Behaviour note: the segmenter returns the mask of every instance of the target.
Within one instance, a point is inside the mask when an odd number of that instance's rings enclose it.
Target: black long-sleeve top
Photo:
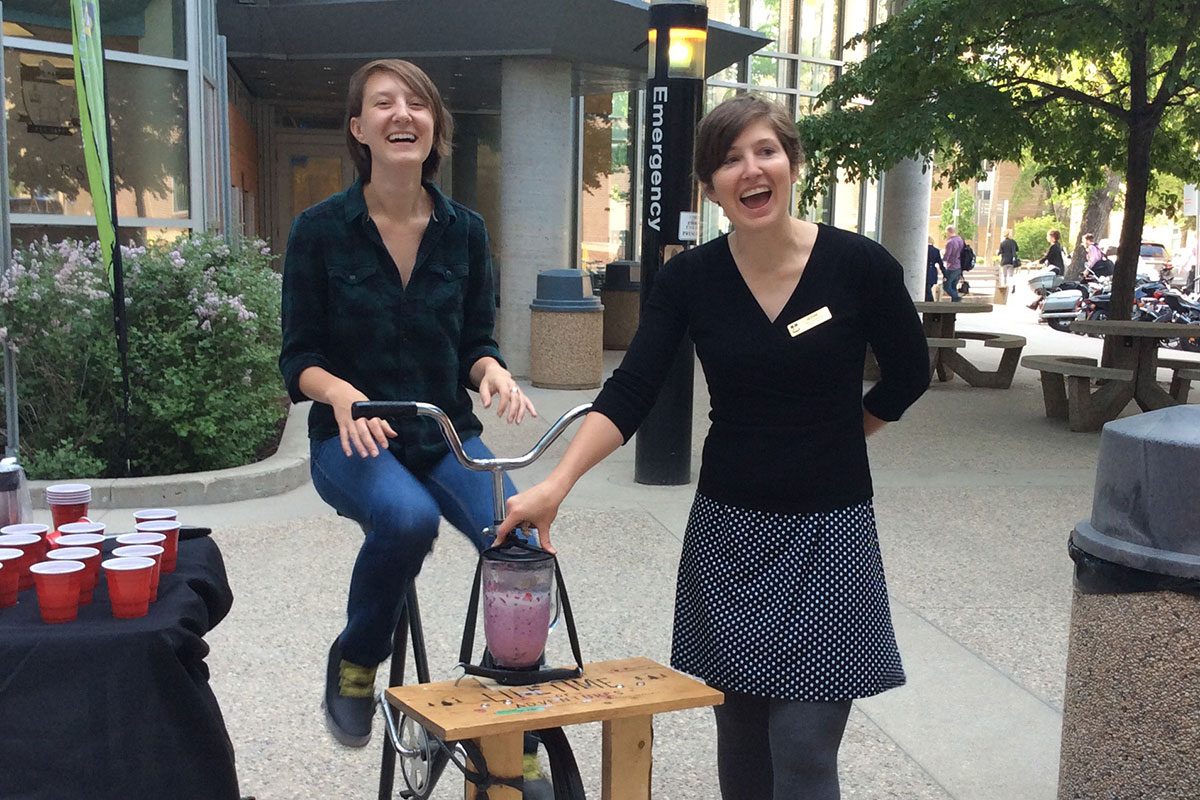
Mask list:
[[[283,339],[279,365],[293,403],[308,399],[299,388],[299,375],[313,365],[347,381],[373,400],[416,400],[433,403],[447,412],[464,441],[483,430],[467,393],[470,369],[477,360],[488,355],[503,363],[493,333],[495,307],[487,232],[481,216],[444,196],[433,184],[423,184],[433,203],[433,214],[419,244],[414,267],[406,286],[368,212],[360,180],[300,214],[293,224],[284,266],[282,313]],[[449,452],[436,422],[423,416],[391,420],[398,435],[388,448],[408,468],[424,473]],[[309,415],[309,437],[318,440],[339,435],[331,406],[315,401]]]
[[[1063,249],[1058,242],[1053,242],[1049,247],[1043,257],[1040,259],[1040,263],[1047,263],[1061,275],[1065,268]]]
[[[863,502],[873,495],[863,425],[863,408],[885,421],[895,421],[929,386],[927,346],[920,322],[905,286],[901,265],[879,245],[859,235],[821,225],[806,267],[793,294],[773,323],[767,318],[738,271],[724,236],[678,255],[660,270],[641,313],[640,326],[623,361],[605,385],[592,407],[613,421],[627,442],[651,408],[684,333],[691,334],[708,384],[711,426],[704,446],[698,491],[717,501],[744,508],[783,513],[827,511]],[[882,379],[863,396],[862,385],[865,352],[868,342],[880,366]],[[793,337],[788,325],[824,308],[831,318]]]

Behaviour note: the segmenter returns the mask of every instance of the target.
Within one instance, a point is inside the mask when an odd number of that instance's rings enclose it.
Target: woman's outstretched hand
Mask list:
[[[503,418],[509,423],[521,423],[526,415],[536,417],[537,413],[533,403],[523,392],[509,371],[493,360],[478,382],[481,401],[485,408],[490,408],[495,400],[497,416]]]
[[[507,515],[496,531],[495,545],[502,543],[517,526],[537,529],[540,546],[551,554],[557,552],[550,541],[550,530],[566,493],[547,480],[509,498],[506,503]]]

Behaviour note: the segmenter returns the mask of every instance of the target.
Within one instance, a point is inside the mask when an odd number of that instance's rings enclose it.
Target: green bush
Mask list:
[[[1048,231],[1052,229],[1058,229],[1062,234],[1064,242],[1069,226],[1050,215],[1026,218],[1013,224],[1013,238],[1018,244],[1020,260],[1024,263],[1037,262],[1045,253],[1049,246],[1046,237]],[[1064,258],[1069,259],[1069,253],[1065,249],[1064,243]]]
[[[218,236],[198,235],[143,247],[123,247],[131,396],[128,455],[133,475],[166,474],[224,468],[251,462],[273,437],[285,410],[276,362],[280,344],[280,278],[271,268],[272,257],[262,241],[245,242],[232,250]],[[114,477],[126,474],[121,459],[119,416],[122,402],[122,385],[113,326],[113,306],[97,245],[69,240],[52,244],[45,238],[15,252],[11,271],[0,283],[0,340],[11,344],[16,352],[21,457],[32,478]]]

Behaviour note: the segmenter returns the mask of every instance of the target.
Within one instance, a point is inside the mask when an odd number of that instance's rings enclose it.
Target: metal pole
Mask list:
[[[643,308],[652,291],[658,269],[673,255],[696,243],[698,236],[698,191],[692,168],[695,131],[702,108],[705,72],[704,67],[708,11],[705,5],[689,2],[654,2],[650,8],[650,67],[646,93],[642,223],[642,252],[641,299]],[[681,485],[690,482],[694,356],[692,342],[688,338],[681,346],[654,407],[643,422],[636,437],[635,482],[653,485]]]
[[[219,166],[218,177],[221,182],[220,191],[222,207],[222,231],[226,244],[232,246],[234,241],[232,198],[232,172],[230,142],[230,132],[227,48],[226,38],[222,35],[217,37],[217,58],[215,66],[218,91],[218,107],[215,112],[219,121],[219,152],[217,158]]]
[[[8,138],[5,112],[0,114],[0,175],[4,176],[0,184],[0,273],[7,275],[11,267],[12,245],[10,222],[9,169],[7,147]],[[17,456],[19,447],[19,413],[17,393],[15,355],[10,345],[5,344],[3,358],[3,378],[5,390],[6,425],[5,456]],[[0,57],[0,86],[5,86],[4,61]],[[3,23],[3,3],[0,1],[0,23]]]

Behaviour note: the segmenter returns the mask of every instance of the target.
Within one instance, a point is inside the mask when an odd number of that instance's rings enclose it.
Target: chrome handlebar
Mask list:
[[[424,416],[433,418],[437,423],[451,451],[462,466],[470,470],[491,473],[493,477],[494,522],[498,525],[505,516],[504,507],[503,474],[508,471],[525,467],[535,462],[553,442],[562,434],[569,425],[586,414],[592,408],[590,403],[579,405],[567,411],[546,431],[530,451],[520,457],[476,459],[470,456],[464,450],[461,439],[448,415],[439,407],[428,403],[412,401],[362,401],[352,404],[352,418],[399,417]]]

